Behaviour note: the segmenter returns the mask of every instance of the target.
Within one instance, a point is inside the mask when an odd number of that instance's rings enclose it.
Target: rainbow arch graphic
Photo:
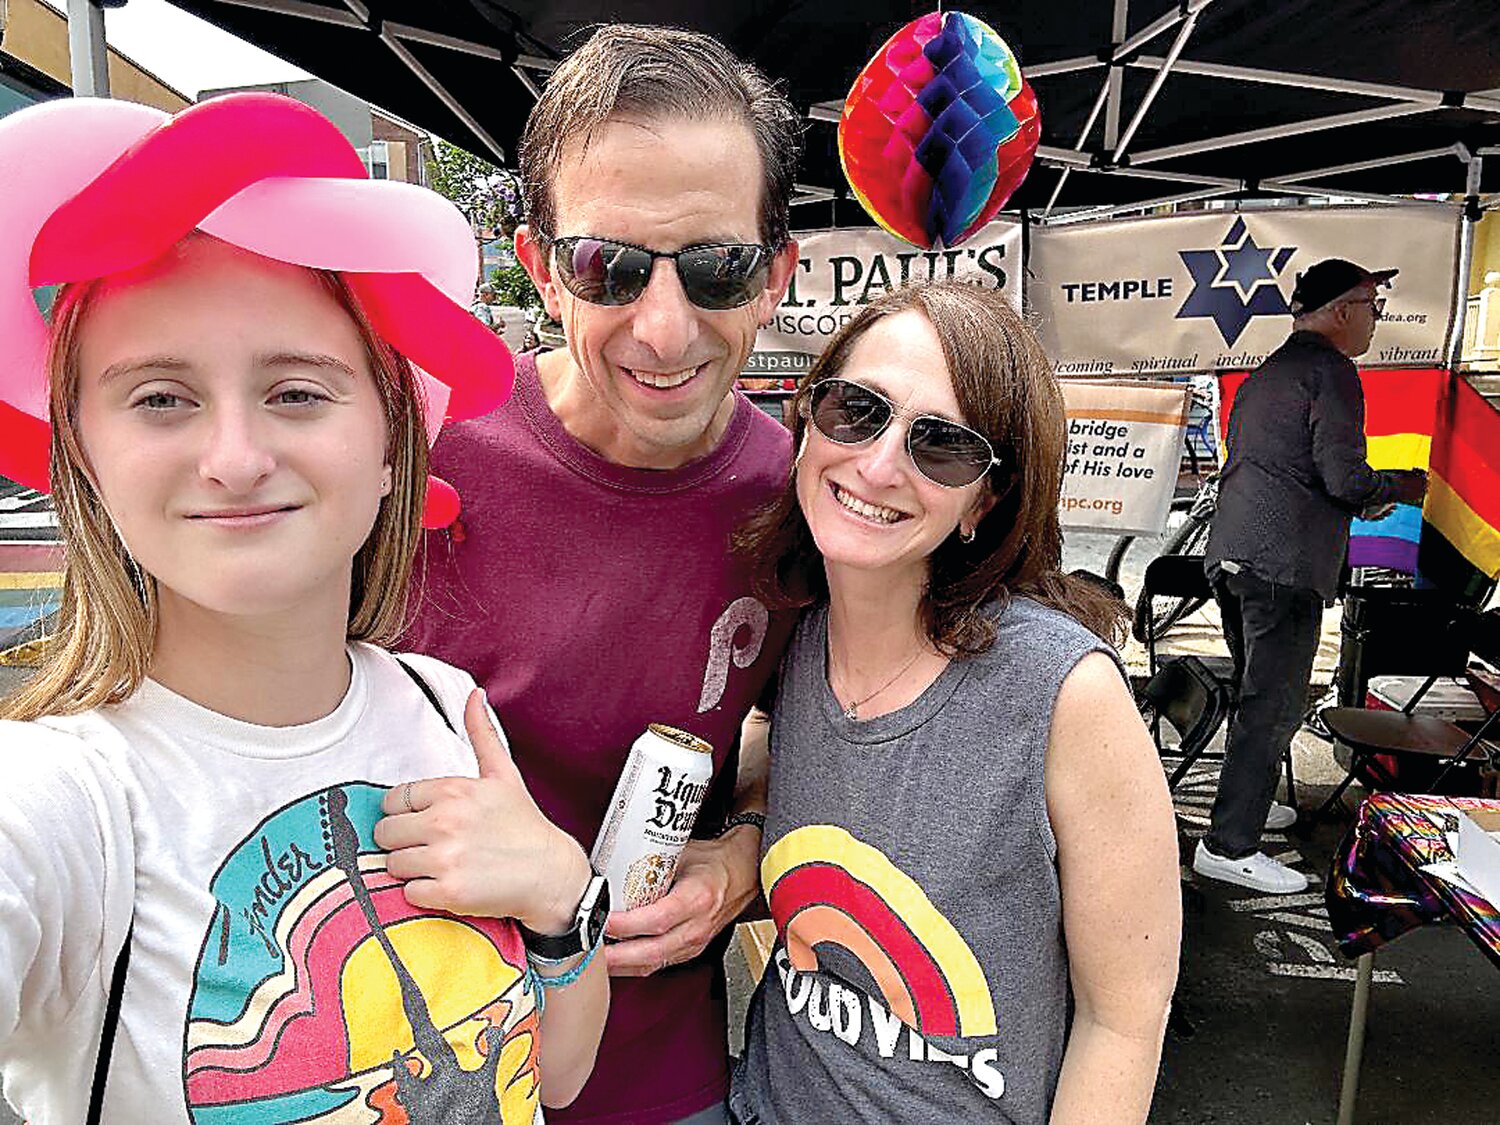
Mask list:
[[[865,966],[892,1012],[921,1034],[970,1037],[996,1034],[997,1024],[989,983],[969,946],[916,882],[879,851],[838,826],[809,825],[790,832],[769,849],[761,864],[762,885],[792,966],[805,973],[818,970],[816,947],[825,942],[844,948]]]

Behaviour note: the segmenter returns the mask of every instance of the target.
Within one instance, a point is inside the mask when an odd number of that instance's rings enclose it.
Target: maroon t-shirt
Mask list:
[[[775,670],[790,631],[791,617],[768,612],[750,593],[746,566],[730,552],[730,534],[745,517],[784,488],[791,456],[788,432],[742,397],[716,450],[674,471],[643,470],[612,464],[571,438],[545,402],[533,355],[518,357],[514,398],[493,414],[446,428],[433,452],[433,471],[456,487],[464,505],[457,526],[428,535],[415,623],[400,646],[431,654],[468,671],[484,686],[509,738],[515,760],[541,810],[590,850],[630,746],[652,721],[688,730],[713,744],[716,775],[694,834],[711,836],[721,823],[733,791],[739,725]],[[573,1107],[547,1113],[550,1120],[656,1125],[690,1115],[723,1098],[727,1089],[726,1026],[721,939],[698,960],[642,980],[617,977],[596,1070]]]

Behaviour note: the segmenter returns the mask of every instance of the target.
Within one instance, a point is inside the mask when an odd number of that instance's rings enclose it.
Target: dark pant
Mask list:
[[[674,1125],[728,1125],[730,1117],[725,1103],[719,1103],[686,1118],[681,1119]]]
[[[1239,704],[1231,723],[1207,845],[1215,854],[1238,859],[1259,850],[1260,837],[1274,797],[1281,760],[1302,720],[1320,633],[1323,603],[1315,591],[1270,583],[1243,571],[1236,574],[1221,572],[1213,582],[1225,634],[1234,658]]]

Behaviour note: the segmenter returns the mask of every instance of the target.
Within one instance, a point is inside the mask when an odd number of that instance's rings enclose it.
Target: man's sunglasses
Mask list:
[[[741,307],[758,297],[765,288],[773,255],[769,248],[754,244],[719,244],[692,246],[673,252],[658,251],[618,241],[586,236],[568,236],[553,240],[555,271],[571,294],[591,304],[614,307],[629,304],[640,298],[648,286],[656,259],[672,259],[684,292],[691,303],[704,310],[723,310]]]
[[[917,470],[929,480],[944,487],[961,488],[979,481],[994,466],[1001,464],[988,440],[978,431],[934,415],[907,415],[881,393],[854,382],[835,377],[816,382],[808,396],[806,414],[821,436],[840,445],[859,445],[879,437],[898,413],[909,418],[905,447]]]
[[[1386,297],[1361,297],[1359,298],[1350,298],[1341,303],[1350,304],[1369,304],[1377,320],[1383,316],[1386,305]]]

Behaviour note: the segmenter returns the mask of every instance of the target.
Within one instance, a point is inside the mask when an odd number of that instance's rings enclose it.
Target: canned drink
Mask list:
[[[662,897],[672,884],[678,857],[685,846],[708,788],[713,766],[711,745],[698,737],[666,725],[654,723],[633,743],[591,855],[592,866],[608,879],[617,910],[644,906]]]

